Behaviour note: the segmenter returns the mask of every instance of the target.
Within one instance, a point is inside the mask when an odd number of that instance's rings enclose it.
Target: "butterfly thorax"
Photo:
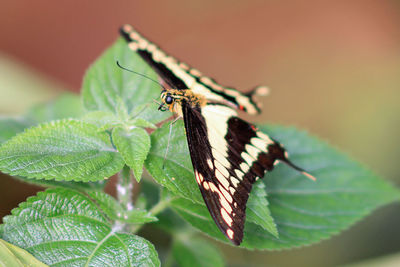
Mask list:
[[[162,104],[167,106],[170,111],[176,113],[180,116],[182,116],[182,103],[184,102],[188,104],[193,108],[198,107],[202,107],[206,105],[207,101],[204,96],[195,93],[189,89],[166,89],[162,91],[161,96]]]

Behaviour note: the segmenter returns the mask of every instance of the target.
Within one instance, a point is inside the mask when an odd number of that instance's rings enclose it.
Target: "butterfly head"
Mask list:
[[[159,107],[158,110],[164,111],[168,110],[172,112],[177,112],[177,107],[178,107],[180,103],[179,98],[180,100],[180,96],[176,94],[171,90],[163,90],[161,93],[161,100],[162,102]]]
[[[204,106],[207,103],[204,97],[193,93],[191,89],[166,89],[161,92],[161,105],[159,106],[159,110],[164,111],[169,110],[172,112],[176,113],[180,116],[182,116],[182,106],[183,102],[192,107],[192,108]]]

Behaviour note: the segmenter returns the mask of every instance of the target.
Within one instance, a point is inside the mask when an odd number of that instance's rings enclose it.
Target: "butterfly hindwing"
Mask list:
[[[225,87],[219,84],[212,79],[203,75],[197,70],[188,66],[188,65],[167,54],[154,44],[142,36],[129,25],[126,25],[121,28],[121,34],[127,41],[131,49],[139,54],[160,76],[171,88],[178,89],[190,89],[194,92],[203,96],[210,100],[222,102],[252,114],[260,113],[260,106],[253,100],[253,96],[258,95],[264,95],[268,93],[268,89],[263,86],[256,87],[247,94],[243,94],[233,88]]]
[[[215,104],[210,104],[203,107],[193,107],[187,103],[183,102],[182,107],[188,143],[196,180],[200,188],[203,197],[213,219],[222,232],[236,245],[240,244],[243,238],[246,204],[253,184],[258,178],[262,178],[267,170],[272,170],[276,161],[282,158],[284,162],[286,158],[285,151],[280,145],[258,130],[252,125],[237,117],[235,110],[223,105]]]

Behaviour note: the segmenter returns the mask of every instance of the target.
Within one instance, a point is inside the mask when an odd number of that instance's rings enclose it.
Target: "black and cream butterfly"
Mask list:
[[[310,178],[314,180],[315,178],[289,161],[287,153],[279,143],[260,131],[253,125],[237,117],[237,108],[250,114],[256,114],[260,112],[260,108],[253,99],[253,96],[267,94],[267,88],[262,86],[257,87],[245,95],[232,88],[223,87],[210,78],[203,75],[198,71],[170,56],[142,36],[129,25],[121,27],[121,33],[128,43],[130,49],[138,53],[158,74],[172,88],[163,90],[161,94],[162,103],[160,108],[165,106],[183,118],[195,177],[206,205],[215,223],[228,239],[235,245],[239,245],[243,238],[246,205],[253,183],[259,178],[264,177],[266,171],[271,171],[278,162],[282,161]]]

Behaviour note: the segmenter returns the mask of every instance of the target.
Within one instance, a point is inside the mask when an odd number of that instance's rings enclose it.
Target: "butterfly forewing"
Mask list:
[[[212,79],[201,74],[198,70],[191,68],[186,64],[167,54],[153,43],[142,36],[129,25],[126,25],[121,28],[121,34],[128,42],[130,49],[138,53],[160,76],[171,88],[178,89],[190,89],[197,93],[206,97],[207,99],[231,104],[233,107],[238,108],[251,114],[255,114],[260,112],[260,108],[253,99],[252,96],[259,95],[264,95],[268,92],[265,86],[256,87],[246,95],[232,88],[225,87],[219,84]]]

